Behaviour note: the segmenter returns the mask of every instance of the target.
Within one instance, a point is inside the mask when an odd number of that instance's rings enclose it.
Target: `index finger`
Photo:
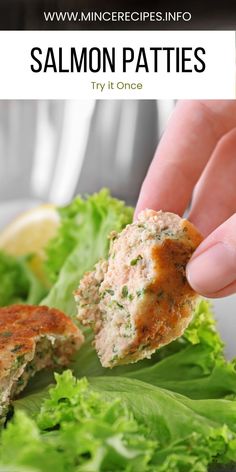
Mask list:
[[[182,215],[186,208],[190,200],[193,188],[201,174],[217,143],[221,137],[236,125],[236,104],[235,100],[202,101],[199,100],[195,101],[182,101],[177,104],[169,122],[166,130],[161,140],[142,186],[135,213],[136,216],[143,208],[150,208],[156,210],[161,209],[165,211],[170,211]]]

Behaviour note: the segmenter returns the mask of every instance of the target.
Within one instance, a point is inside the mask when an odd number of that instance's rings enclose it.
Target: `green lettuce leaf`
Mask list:
[[[25,472],[36,472],[56,470],[56,471],[61,472],[65,470],[61,461],[61,454],[59,454],[53,444],[51,444],[42,438],[39,430],[34,420],[29,418],[24,412],[18,411],[15,415],[13,421],[9,423],[7,428],[2,431],[0,449],[0,459],[1,467],[4,465],[22,467]]]
[[[76,311],[73,292],[78,285],[81,278],[86,271],[91,270],[99,259],[108,256],[109,241],[108,237],[111,231],[121,231],[132,219],[133,210],[122,202],[111,197],[108,191],[104,189],[97,194],[92,195],[85,200],[78,197],[68,206],[59,210],[61,218],[61,224],[56,238],[50,241],[49,245],[46,249],[47,257],[47,269],[50,276],[51,280],[56,281],[49,293],[42,303],[51,306],[58,308],[73,316]]]
[[[86,379],[76,380],[72,375],[71,371],[66,371],[61,375],[56,375],[56,385],[49,392],[49,398],[44,401],[40,411],[35,419],[29,418],[25,412],[18,411],[13,420],[2,433],[0,448],[0,464],[7,465],[25,466],[25,471],[29,467],[40,472],[55,470],[61,472],[84,472],[115,471],[126,470],[132,472],[149,470],[148,465],[155,450],[158,446],[157,440],[148,439],[148,431],[143,425],[139,424],[127,407],[118,399],[108,401],[103,399],[103,395],[91,389]]]
[[[236,401],[220,399],[212,400],[193,400],[184,396],[138,380],[121,377],[94,377],[88,381],[84,378],[78,381],[69,370],[60,375],[56,375],[56,385],[50,389],[38,413],[31,420],[25,412],[17,412],[15,418],[3,433],[0,449],[0,463],[22,465],[34,467],[38,464],[38,471],[54,470],[49,467],[56,467],[59,460],[61,468],[55,470],[96,472],[100,471],[155,472],[207,472],[210,464],[219,463],[231,463],[236,461]],[[10,446],[16,451],[15,455],[10,454]],[[49,468],[43,468],[47,462]]]
[[[223,356],[223,344],[217,332],[209,303],[202,299],[196,311],[193,321],[180,339],[156,352],[152,358],[132,365],[119,367],[111,370],[102,368],[96,354],[91,346],[91,333],[87,344],[79,352],[73,366],[76,377],[87,375],[92,386],[102,396],[101,409],[104,401],[113,401],[120,399],[125,408],[132,413],[140,428],[146,428],[148,439],[158,443],[148,465],[147,471],[170,472],[208,471],[210,464],[216,461],[230,463],[236,461],[236,375],[233,363],[227,363]],[[33,418],[39,411],[38,420],[40,426],[46,429],[55,427],[57,422],[75,415],[73,408],[69,411],[60,399],[64,395],[74,397],[73,391],[77,390],[76,382],[71,386],[71,377],[65,378],[54,391],[41,409],[42,401],[49,397],[48,384],[54,380],[49,372],[35,376],[22,398],[14,402],[15,410],[23,409]],[[81,408],[76,402],[77,414],[81,416]],[[70,442],[74,441],[73,432],[70,432]],[[86,435],[85,431],[80,430],[81,435]]]
[[[0,277],[1,281],[0,288],[0,306],[5,306],[17,303],[38,304],[46,293],[46,289],[45,288],[33,273],[29,267],[28,262],[31,256],[13,257],[0,250]]]
[[[156,459],[163,457],[163,451],[162,447],[169,450],[167,457],[173,453],[171,445],[182,444],[188,451],[191,442],[191,438],[202,439],[202,444],[205,450],[204,454],[209,464],[215,459],[219,462],[236,462],[236,401],[220,399],[212,400],[193,400],[179,394],[162,389],[138,380],[119,377],[99,377],[91,379],[93,387],[102,392],[105,398],[110,400],[119,396],[137,420],[150,429],[151,437],[155,437],[159,442],[161,450],[156,452]],[[196,453],[201,459],[201,442],[197,441],[197,449]],[[181,468],[175,470],[186,470]]]
[[[236,375],[234,362],[227,362],[224,357],[224,347],[216,328],[211,306],[206,300],[201,300],[191,323],[182,337],[157,351],[152,357],[131,365],[118,367],[111,370],[102,368],[92,344],[92,333],[86,329],[86,342],[77,355],[71,367],[77,380],[68,371],[56,377],[56,385],[51,389],[54,380],[52,371],[41,372],[32,379],[20,398],[14,402],[15,418],[9,425],[17,442],[19,426],[25,423],[33,439],[32,447],[37,460],[31,459],[31,442],[26,433],[26,442],[18,446],[13,442],[13,451],[16,446],[16,458],[7,459],[7,454],[10,450],[10,436],[5,439],[5,456],[0,445],[0,462],[4,468],[14,466],[16,472],[23,466],[24,471],[40,472],[50,470],[81,472],[111,471],[144,472],[207,472],[211,465],[236,463]],[[78,198],[70,205],[60,211],[62,222],[57,238],[49,244],[47,266],[52,280],[58,278],[44,303],[60,308],[72,316],[76,313],[72,294],[84,272],[91,269],[100,257],[106,257],[109,243],[107,236],[111,230],[120,231],[131,219],[133,210],[124,208],[123,203],[111,198],[106,190],[85,200]]]

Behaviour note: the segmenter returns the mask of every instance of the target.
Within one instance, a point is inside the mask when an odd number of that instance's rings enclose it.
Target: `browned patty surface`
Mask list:
[[[65,347],[64,357],[70,356],[83,342],[83,336],[72,320],[59,310],[42,306],[20,305],[14,305],[0,308],[0,379],[5,376],[7,371],[19,356],[26,356],[34,351],[36,342],[40,337],[51,335],[56,337],[61,336],[71,338],[71,345]]]

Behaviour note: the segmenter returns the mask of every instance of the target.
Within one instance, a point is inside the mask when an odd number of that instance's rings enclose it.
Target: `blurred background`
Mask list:
[[[141,185],[158,143],[175,104],[174,100],[122,101],[103,100],[93,101],[56,101],[48,100],[0,101],[0,230],[16,216],[23,211],[43,202],[52,202],[58,205],[63,205],[70,201],[76,193],[92,193],[105,186],[109,188],[113,196],[125,200],[128,204],[135,205]],[[227,346],[227,354],[231,357],[236,355],[236,315],[235,311],[236,295],[223,299],[214,301],[215,310],[221,332]]]

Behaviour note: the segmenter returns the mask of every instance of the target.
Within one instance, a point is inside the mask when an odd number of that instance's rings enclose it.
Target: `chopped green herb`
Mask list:
[[[19,351],[23,346],[22,344],[18,344],[20,345],[16,345],[12,350],[11,348],[11,352],[13,352],[14,353]]]
[[[25,356],[23,355],[19,355],[15,361],[14,366],[15,367],[17,368],[21,366],[23,363],[25,359]]]
[[[138,261],[143,259],[143,256],[142,255],[138,255],[138,257],[134,259],[131,260],[130,264],[131,266],[135,266],[136,265]]]
[[[126,285],[122,287],[122,296],[123,298],[127,298],[128,294],[128,288]]]
[[[106,294],[108,294],[112,296],[114,295],[114,290],[110,289],[105,289],[107,290],[104,290],[100,296],[100,299],[103,299],[104,298]]]
[[[12,336],[12,332],[8,331],[6,331],[0,334],[2,337],[11,337]]]
[[[116,304],[119,308],[124,309],[124,306],[123,305],[116,301]]]
[[[24,381],[23,377],[20,377],[17,381],[17,385],[20,386],[24,385]]]
[[[163,299],[164,293],[163,289],[162,291],[161,289],[157,294],[157,298],[160,300],[161,299]]]
[[[106,289],[105,292],[113,296],[114,294],[114,290],[110,289]]]
[[[162,235],[173,237],[175,237],[175,235],[172,230],[168,229],[166,229],[162,231]]]
[[[128,298],[131,302],[134,298],[134,295],[133,294],[129,294],[128,297]]]
[[[128,330],[132,329],[132,326],[131,321],[128,321],[125,326],[125,329]]]
[[[144,287],[143,289],[137,290],[136,293],[138,297],[140,297],[144,295],[146,291]]]

